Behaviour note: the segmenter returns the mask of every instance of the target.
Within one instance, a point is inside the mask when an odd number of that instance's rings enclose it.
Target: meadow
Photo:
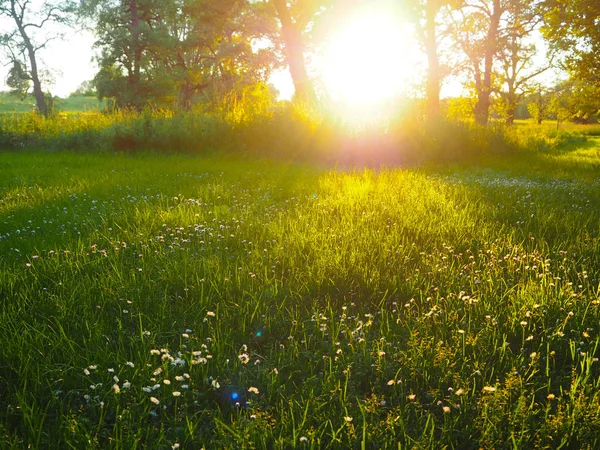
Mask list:
[[[452,128],[453,141],[441,135],[403,131],[397,136],[410,137],[433,156],[449,151],[454,160],[371,168],[351,166],[358,159],[379,163],[378,148],[367,139],[341,149],[353,152],[352,159],[336,167],[327,157],[276,158],[285,145],[300,152],[319,143],[318,128],[309,143],[292,138],[275,140],[266,128],[240,126],[227,143],[207,120],[194,122],[195,138],[182,133],[175,145],[195,144],[194,151],[162,152],[162,116],[148,113],[137,118],[70,122],[41,122],[23,115],[17,132],[8,125],[0,127],[5,150],[0,156],[0,436],[3,448],[462,448],[600,448],[600,142],[595,128],[574,128],[564,133],[522,125],[499,146],[500,129],[471,134],[465,127]],[[218,151],[228,145],[239,147],[250,134],[267,150]],[[176,117],[173,127],[184,127],[191,116]],[[462,149],[463,137],[481,145]],[[140,151],[151,141],[160,144],[154,150]],[[106,149],[121,141],[121,152]]]

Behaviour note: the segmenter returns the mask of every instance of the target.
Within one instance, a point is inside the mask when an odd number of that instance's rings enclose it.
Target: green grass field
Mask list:
[[[106,105],[106,101],[100,101],[93,97],[79,96],[74,96],[70,97],[56,99],[56,107],[59,112],[72,113],[76,113],[100,111],[104,109]],[[30,94],[24,99],[6,92],[0,92],[0,114],[28,113],[35,109],[35,98]]]
[[[2,153],[0,157],[0,438],[3,448],[316,448],[600,448],[600,142],[592,138],[559,151],[525,154],[439,168],[336,171],[236,157],[142,154]]]

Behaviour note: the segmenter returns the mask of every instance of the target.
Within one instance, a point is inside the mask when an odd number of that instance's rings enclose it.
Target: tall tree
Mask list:
[[[461,4],[462,0],[404,0],[402,5],[409,14],[411,21],[415,26],[418,39],[425,52],[428,63],[426,89],[427,113],[429,117],[434,117],[438,116],[440,109],[440,94],[443,75],[442,74],[439,51],[439,43],[441,35],[446,31],[440,26],[440,14],[445,6],[451,6],[457,9]]]
[[[506,10],[506,4],[500,0],[466,0],[462,7],[451,15],[453,22],[452,27],[453,37],[459,48],[463,51],[467,58],[466,66],[472,77],[474,90],[477,98],[474,110],[476,123],[484,126],[488,123],[494,79],[493,67],[500,49],[500,28],[501,18]]]
[[[534,58],[538,53],[538,48],[533,37],[533,33],[538,31],[543,19],[543,15],[540,2],[536,1],[523,2],[519,0],[509,0],[506,7],[506,13],[502,20],[502,29],[499,37],[500,49],[498,55],[498,82],[501,108],[507,125],[513,125],[515,117],[515,112],[519,102],[530,91],[532,80],[552,67],[553,61],[553,53],[547,54],[544,63],[535,63]]]
[[[600,2],[596,0],[546,0],[545,4],[548,9],[544,31],[545,36],[551,44],[562,53],[562,60],[565,67],[571,74],[574,79],[581,80],[600,85]]]
[[[76,9],[75,3],[67,0],[53,2],[49,0],[43,2],[36,10],[28,0],[0,0],[0,15],[9,19],[15,28],[11,32],[2,36],[0,42],[8,54],[9,62],[12,66],[9,75],[9,84],[27,90],[31,82],[38,112],[46,117],[49,112],[42,85],[41,72],[39,65],[39,52],[46,48],[49,41],[58,38],[57,34],[47,34],[48,25],[55,23],[66,25],[70,22]]]
[[[274,61],[268,57],[273,53],[269,49],[257,50],[252,43],[277,31],[266,3],[244,0],[127,0],[103,2],[96,0],[92,9],[97,25],[98,47],[102,49],[100,60],[101,69],[96,78],[99,95],[116,99],[118,105],[140,107],[149,102],[165,104],[171,102],[185,108],[190,108],[196,95],[213,95],[219,91],[232,89],[236,83],[248,83],[266,80]]]
[[[313,100],[315,96],[314,86],[309,78],[306,61],[307,46],[306,44],[307,32],[314,23],[316,16],[337,2],[334,0],[271,0],[280,23],[281,35],[284,46],[285,61],[289,68],[294,85],[296,98],[303,100]]]

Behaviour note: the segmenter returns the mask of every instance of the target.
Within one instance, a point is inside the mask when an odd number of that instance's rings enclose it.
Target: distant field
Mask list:
[[[597,141],[559,152],[527,155],[470,166],[436,169],[339,172],[226,157],[49,153],[0,153],[0,435],[4,448],[203,448],[600,448],[600,177]]]
[[[101,110],[105,107],[106,101],[99,101],[96,97],[75,96],[57,100],[56,105],[59,111],[70,112],[84,112]],[[0,93],[0,113],[22,113],[29,112],[35,109],[35,98],[30,95],[23,100],[16,96],[5,93]]]

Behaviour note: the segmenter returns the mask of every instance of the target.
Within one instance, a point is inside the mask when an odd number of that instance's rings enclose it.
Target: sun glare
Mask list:
[[[330,97],[341,105],[356,110],[363,110],[382,105],[389,99],[406,93],[419,77],[419,53],[409,28],[392,16],[382,12],[359,15],[343,22],[326,43],[319,66],[322,80],[325,88]]]

